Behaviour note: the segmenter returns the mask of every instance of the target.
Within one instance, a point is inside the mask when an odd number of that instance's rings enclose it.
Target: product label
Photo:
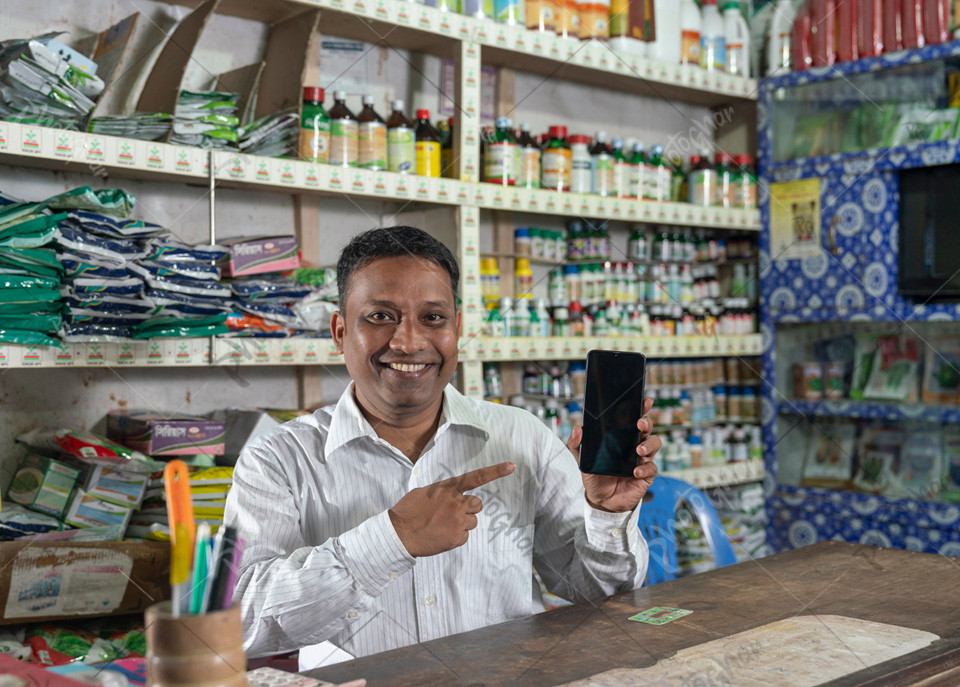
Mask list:
[[[579,11],[576,0],[556,0],[557,14],[556,30],[558,35],[566,37],[578,37],[580,25]]]
[[[699,65],[701,52],[701,39],[699,31],[689,30],[683,30],[681,34],[681,64],[690,64]]]
[[[429,177],[440,177],[441,173],[440,162],[440,143],[435,141],[417,141],[415,145],[416,174]]]
[[[360,166],[369,169],[387,169],[387,155],[386,126],[382,122],[363,122],[359,126],[358,154]]]
[[[328,160],[330,164],[341,165],[358,166],[358,124],[355,120],[343,119],[331,121]]]
[[[520,4],[519,0],[494,0],[494,12],[496,21],[500,23],[513,25],[516,24],[524,24],[523,10]]]
[[[634,166],[627,162],[623,161],[617,161],[614,166],[614,191],[617,196],[622,197],[630,197],[630,183],[633,172]]]
[[[572,158],[571,163],[570,190],[577,193],[591,193],[593,190],[593,171],[591,159],[587,156]]]
[[[630,169],[630,174],[628,182],[628,193],[629,197],[640,199],[644,197],[645,188],[644,184],[645,174],[645,164],[631,164]]]
[[[721,71],[725,70],[726,50],[725,36],[701,36],[701,65],[704,69],[716,71]]]
[[[414,173],[416,161],[415,152],[415,137],[414,132],[411,128],[403,127],[395,127],[387,131],[388,165],[389,171],[405,173]]]
[[[588,3],[578,4],[579,18],[580,22],[579,31],[579,36],[584,39],[593,37],[602,38],[607,38],[609,35],[609,27],[608,23],[609,15],[609,6],[602,4]]]
[[[521,158],[520,175],[517,184],[529,188],[538,188],[540,184],[541,168],[541,158],[540,151],[536,148],[524,148],[521,152]]]
[[[614,160],[612,156],[606,155],[593,156],[593,193],[604,196],[613,195],[615,192],[615,187]]]
[[[688,185],[689,198],[689,202],[702,206],[708,206],[712,205],[716,196],[717,178],[716,171],[709,169],[693,170],[690,174]]]
[[[316,122],[312,128],[301,128],[300,137],[299,151],[301,159],[316,162],[326,163],[328,159],[330,133],[329,126],[329,122],[325,121]]]
[[[735,185],[735,189],[734,202],[736,207],[745,208],[755,208],[757,205],[757,183],[755,179],[744,175],[740,183]]]
[[[541,157],[542,173],[542,187],[557,190],[568,190],[571,185],[572,155],[570,149],[548,149],[543,152]]]
[[[724,207],[735,207],[735,187],[733,178],[730,173],[718,175],[715,204]]]
[[[500,183],[510,185],[515,185],[518,177],[518,146],[511,142],[492,142],[487,144],[485,153],[484,172],[484,180],[488,182]]]
[[[644,199],[659,201],[665,201],[670,200],[670,196],[672,184],[672,172],[667,166],[647,165],[644,171]]]
[[[545,32],[551,32],[555,30],[556,22],[556,14],[555,3],[551,0],[528,0],[525,5],[526,19],[526,25],[528,29],[537,30]]]

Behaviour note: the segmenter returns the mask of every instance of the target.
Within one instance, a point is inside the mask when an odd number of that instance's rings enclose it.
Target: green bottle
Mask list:
[[[651,182],[650,189],[650,199],[658,201],[666,201],[670,199],[671,188],[672,184],[672,171],[662,156],[663,147],[658,144],[651,147],[651,156],[648,167],[654,169],[654,178]]]
[[[299,147],[299,157],[303,160],[322,163],[327,163],[328,159],[330,136],[330,120],[323,107],[324,89],[316,87],[304,87],[303,92]]]
[[[682,159],[678,156],[672,157],[672,166],[671,189],[670,200],[674,202],[680,202],[685,200],[686,196],[684,187],[686,180],[686,175],[683,170]]]
[[[644,142],[634,142],[630,161],[631,171],[631,176],[628,182],[628,197],[639,199],[643,199],[645,179],[644,179],[646,159],[644,153]]]

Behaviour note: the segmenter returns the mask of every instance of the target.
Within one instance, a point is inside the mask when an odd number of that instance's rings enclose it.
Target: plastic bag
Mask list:
[[[127,217],[132,210],[135,203],[135,194],[119,189],[106,189],[94,190],[88,186],[82,186],[47,199],[43,204],[54,209],[91,210],[119,217]]]
[[[63,344],[59,341],[48,336],[40,332],[22,329],[6,328],[0,328],[0,341],[8,343],[24,344],[29,345],[40,345],[63,348]]]

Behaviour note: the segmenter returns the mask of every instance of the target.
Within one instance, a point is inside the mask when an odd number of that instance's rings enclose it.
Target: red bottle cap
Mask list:
[[[571,144],[588,144],[591,142],[591,138],[589,136],[580,134],[570,135],[569,142]]]
[[[717,164],[729,164],[733,160],[732,156],[728,153],[724,152],[717,152],[715,155],[715,160]]]
[[[303,101],[315,101],[322,102],[325,96],[323,88],[317,87],[308,87],[303,87]]]
[[[548,134],[550,138],[557,138],[566,139],[567,135],[567,126],[562,126],[554,125],[549,127]]]
[[[568,312],[571,314],[575,312],[582,312],[582,304],[578,301],[571,301],[568,308]]]
[[[455,119],[454,117],[450,117],[448,120],[448,125],[452,128],[454,125]]]
[[[697,155],[692,155],[690,159],[690,164],[693,168],[694,167],[702,161],[702,160],[701,156]]]
[[[429,120],[429,109],[416,109],[416,115],[417,119],[424,119]]]
[[[744,166],[750,165],[753,163],[753,159],[752,155],[748,154],[739,154],[734,157],[734,161],[739,165]]]

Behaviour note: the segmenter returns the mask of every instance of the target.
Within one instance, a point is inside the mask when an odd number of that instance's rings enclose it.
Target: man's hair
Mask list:
[[[349,279],[358,270],[376,259],[387,257],[414,257],[429,260],[445,270],[449,275],[456,309],[459,309],[458,287],[460,274],[457,262],[450,250],[442,243],[422,230],[411,226],[399,225],[368,230],[354,237],[342,251],[337,264],[337,279],[339,307],[342,314],[345,310]]]

